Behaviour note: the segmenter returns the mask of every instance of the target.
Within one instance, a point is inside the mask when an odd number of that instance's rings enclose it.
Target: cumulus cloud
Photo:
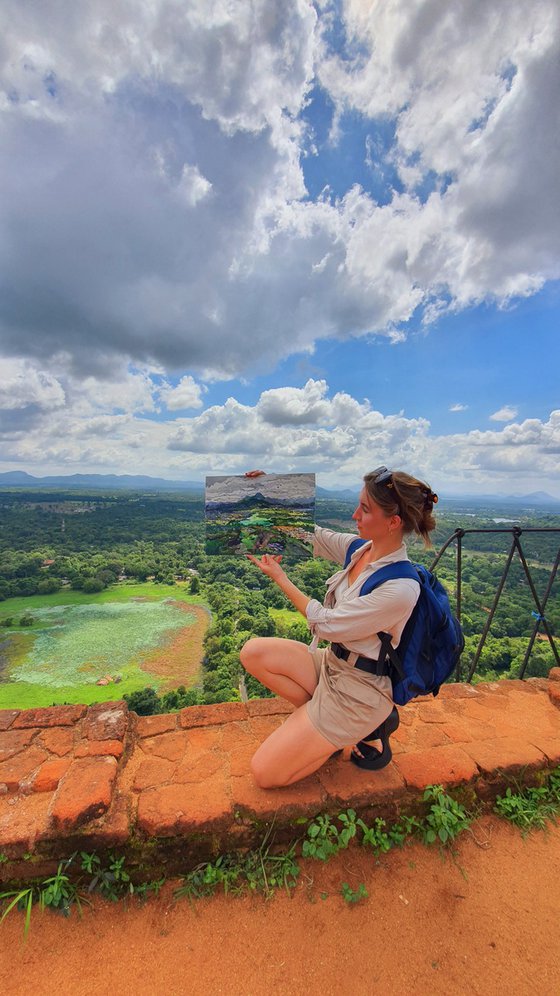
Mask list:
[[[347,394],[331,392],[326,381],[309,379],[301,388],[287,387],[264,392],[251,404],[244,404],[232,397],[197,414],[162,417],[157,411],[144,413],[116,408],[93,410],[72,381],[66,405],[43,410],[30,432],[26,431],[27,409],[14,410],[12,424],[0,424],[0,471],[20,466],[32,473],[71,472],[80,469],[103,473],[145,473],[175,479],[202,480],[206,473],[241,473],[256,466],[275,472],[316,472],[322,485],[334,487],[358,486],[365,472],[380,464],[403,468],[428,481],[437,491],[535,489],[537,467],[539,487],[560,493],[560,411],[552,412],[548,420],[529,419],[487,431],[475,430],[465,433],[434,434],[427,419],[383,413]],[[153,378],[153,394],[156,399],[161,385]]]
[[[489,416],[490,420],[500,422],[509,422],[516,418],[518,411],[515,407],[506,405],[501,408]]]
[[[2,187],[0,271],[0,341],[6,354],[45,359],[64,353],[76,376],[104,376],[129,359],[138,367],[160,366],[173,377],[187,370],[225,378],[265,368],[292,352],[310,353],[317,338],[379,332],[401,340],[404,324],[418,311],[428,324],[445,312],[489,298],[502,302],[534,293],[546,280],[559,275],[560,163],[550,136],[559,132],[560,12],[554,0],[510,0],[506,18],[500,1],[455,5],[439,0],[406,0],[370,5],[351,0],[343,8],[347,47],[334,53],[326,41],[333,8],[328,1],[316,8],[304,0],[239,0],[230,4],[155,2],[136,6],[122,0],[86,0],[71,12],[53,0],[31,7],[9,0],[3,5],[0,62],[0,182]],[[367,142],[369,164],[392,176],[383,204],[356,183],[336,197],[308,198],[301,161],[310,141],[306,109],[312,88],[319,84],[335,103],[337,121],[356,109],[374,126],[381,117],[394,126],[394,141],[386,150]]]
[[[180,379],[178,384],[174,388],[166,382],[159,389],[159,397],[163,402],[168,410],[175,411],[189,409],[194,409],[203,407],[203,395],[207,390],[205,386],[197,383],[192,376],[186,375]]]

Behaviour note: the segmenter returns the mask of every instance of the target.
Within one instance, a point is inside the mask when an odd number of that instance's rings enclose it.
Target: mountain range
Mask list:
[[[200,481],[177,481],[143,475],[85,474],[59,475],[36,477],[23,471],[0,472],[0,488],[58,488],[66,490],[82,490],[86,489],[113,490],[186,491],[200,493],[204,491],[204,483]],[[551,505],[560,506],[560,500],[544,491],[536,491],[525,495],[487,494],[441,495],[442,500],[457,501],[469,500],[478,503],[490,502],[521,503],[532,506]],[[317,486],[316,493],[318,498],[327,498],[350,501],[356,501],[359,493],[356,489],[327,489]]]

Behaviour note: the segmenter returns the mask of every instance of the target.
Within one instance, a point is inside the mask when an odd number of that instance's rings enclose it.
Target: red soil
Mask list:
[[[203,639],[210,621],[209,612],[201,607],[178,602],[177,608],[195,617],[195,623],[183,629],[163,647],[156,650],[142,661],[141,668],[150,674],[166,678],[160,690],[164,692],[173,689],[181,684],[191,687],[199,676],[203,654]]]
[[[294,897],[279,893],[269,903],[258,897],[219,897],[201,901],[173,901],[171,885],[157,898],[140,907],[134,899],[128,908],[95,900],[95,910],[67,919],[34,910],[27,945],[23,944],[23,915],[11,913],[0,928],[0,991],[15,996],[72,994],[76,996],[170,996],[220,994],[247,996],[318,994],[325,996],[404,996],[466,996],[527,996],[560,993],[560,825],[524,838],[503,821],[485,817],[458,841],[455,859],[417,844],[378,860],[353,848],[326,864],[305,861]],[[369,898],[352,907],[340,895],[341,882],[368,887]]]

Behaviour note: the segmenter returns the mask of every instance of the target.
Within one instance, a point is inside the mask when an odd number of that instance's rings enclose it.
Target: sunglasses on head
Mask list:
[[[386,466],[382,466],[375,469],[372,473],[373,483],[376,484],[388,483],[388,486],[392,486],[392,472],[385,467]]]

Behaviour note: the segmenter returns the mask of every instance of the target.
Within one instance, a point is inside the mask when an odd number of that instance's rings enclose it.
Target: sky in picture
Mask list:
[[[548,492],[560,498],[560,145],[560,6],[556,0],[371,0],[195,0],[119,1],[4,0],[0,14],[0,471],[22,470],[35,475],[86,473],[143,474],[203,483],[206,474],[238,474],[254,467],[277,473],[316,473],[318,486],[355,489],[364,473],[381,464],[419,474],[440,494]]]

